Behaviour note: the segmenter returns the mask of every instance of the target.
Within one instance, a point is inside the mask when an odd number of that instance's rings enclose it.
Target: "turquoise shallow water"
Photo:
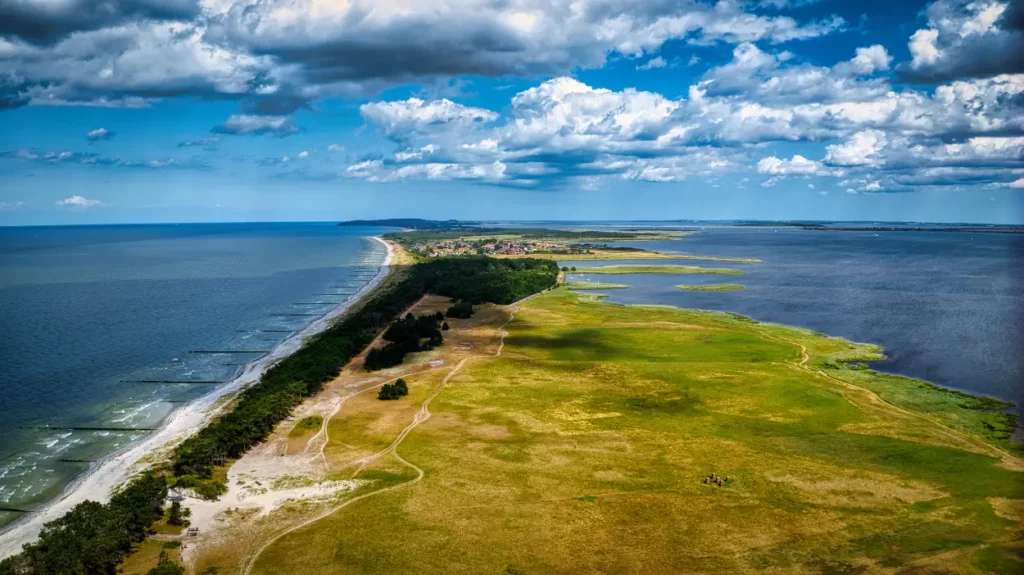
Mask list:
[[[346,299],[369,281],[385,258],[384,246],[368,237],[386,231],[379,228],[346,228],[328,224],[206,224],[182,225],[0,228],[0,374],[0,508],[27,510],[51,498],[93,462],[157,426],[172,409],[210,390],[215,383],[230,380],[241,367]],[[16,511],[0,511],[0,526],[18,517]],[[252,353],[195,353],[203,351]]]

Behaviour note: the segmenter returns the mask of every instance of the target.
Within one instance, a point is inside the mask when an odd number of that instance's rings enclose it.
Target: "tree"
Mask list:
[[[398,379],[395,383],[382,385],[378,393],[378,400],[396,400],[403,396],[408,395],[408,388],[406,382],[402,379]]]
[[[562,272],[567,272],[569,271],[569,267],[567,266],[563,266],[561,269]]]
[[[471,317],[473,314],[473,307],[471,303],[466,301],[460,301],[448,309],[445,316],[450,317],[464,319]]]
[[[157,566],[149,570],[146,575],[184,575],[186,572],[184,568],[169,558],[165,551],[161,551],[158,561]]]
[[[183,515],[181,503],[178,501],[173,501],[169,509],[167,524],[175,526],[180,526],[186,524]]]
[[[570,269],[571,272],[576,272],[577,270],[578,269],[574,266],[573,265]]]
[[[450,329],[448,324],[446,323],[448,322],[443,322],[442,327],[442,331],[446,331]]]

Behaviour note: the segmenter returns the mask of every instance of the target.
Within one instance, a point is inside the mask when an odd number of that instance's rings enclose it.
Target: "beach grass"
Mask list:
[[[573,290],[590,290],[613,289],[625,289],[629,287],[627,284],[591,282],[570,282],[565,284],[568,289]]]
[[[736,291],[745,289],[745,286],[738,284],[717,284],[691,285],[684,284],[678,285],[675,288],[685,291],[712,292],[731,291]]]
[[[119,572],[129,574],[138,574],[147,573],[158,565],[161,553],[165,553],[168,559],[180,564],[181,560],[180,547],[175,542],[151,538],[138,544],[119,567]]]
[[[289,435],[294,436],[318,432],[323,423],[323,418],[320,416],[310,416],[302,419],[296,423]]]
[[[584,268],[580,268],[574,273],[585,274],[710,274],[733,275],[742,275],[746,273],[740,270],[725,268],[712,268],[683,265],[609,265]]]
[[[880,349],[794,328],[760,323],[734,314],[607,304],[560,287],[523,303],[509,324],[501,356],[468,361],[430,405],[431,418],[408,434],[393,454],[372,463],[390,478],[412,477],[411,466],[423,469],[423,479],[363,499],[276,540],[256,560],[252,573],[480,573],[879,572],[1019,573],[1024,496],[1021,458],[1006,453],[1020,447],[997,432],[1009,422],[1006,414],[982,410],[1002,403],[846,365],[879,358]],[[365,399],[331,421],[329,456],[359,457],[389,444],[440,381],[433,375],[410,380],[410,405],[391,406]],[[474,336],[491,342],[502,322],[476,323]],[[721,486],[704,481],[712,474],[724,479]]]

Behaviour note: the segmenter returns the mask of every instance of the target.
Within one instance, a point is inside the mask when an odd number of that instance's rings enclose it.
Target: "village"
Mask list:
[[[412,246],[412,251],[421,256],[431,258],[436,257],[462,255],[487,255],[520,256],[537,253],[574,255],[591,253],[591,248],[596,247],[589,244],[556,244],[526,241],[515,239],[501,240],[492,238],[479,240],[467,240],[461,239],[432,241],[418,243]]]

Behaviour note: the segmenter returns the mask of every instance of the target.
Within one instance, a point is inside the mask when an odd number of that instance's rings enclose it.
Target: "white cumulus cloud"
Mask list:
[[[104,205],[102,201],[86,198],[80,195],[73,195],[55,203],[59,206],[66,206],[82,208],[99,207]]]

